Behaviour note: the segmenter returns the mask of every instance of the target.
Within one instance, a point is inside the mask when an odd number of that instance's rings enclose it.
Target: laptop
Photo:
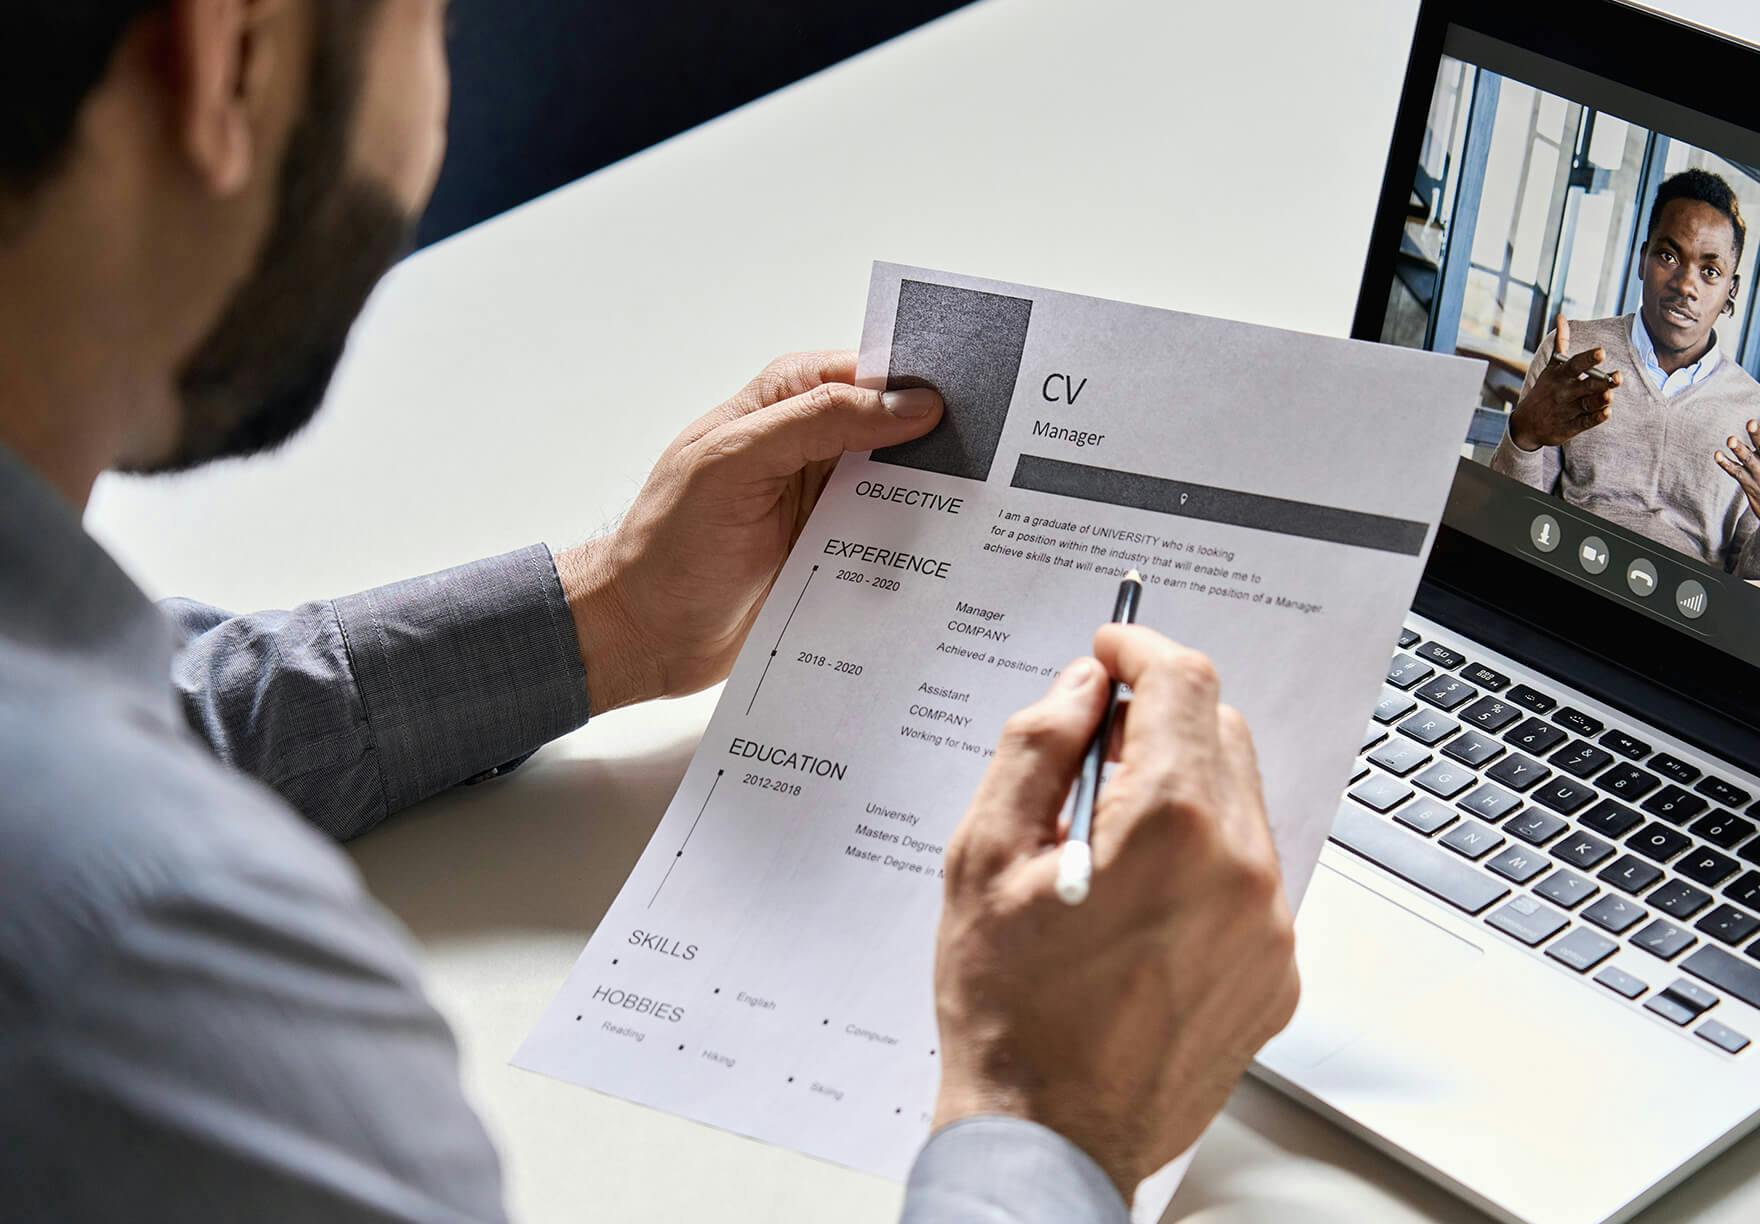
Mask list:
[[[1760,413],[1760,310],[1755,307],[1757,231],[1737,257],[1723,189],[1760,226],[1760,50],[1614,0],[1423,0],[1353,329],[1356,338],[1470,355],[1487,362],[1481,401],[1420,595],[1390,658],[1385,687],[1297,926],[1305,995],[1292,1026],[1263,1052],[1254,1073],[1500,1219],[1541,1224],[1598,1224],[1630,1218],[1760,1121],[1760,585],[1754,511],[1713,452]],[[1544,416],[1528,388],[1556,353],[1552,321],[1561,314],[1627,374],[1604,424]],[[1714,317],[1715,354],[1680,342]],[[1669,183],[1690,194],[1654,205]]]

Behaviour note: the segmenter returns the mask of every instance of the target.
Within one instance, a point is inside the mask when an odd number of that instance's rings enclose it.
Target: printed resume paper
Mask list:
[[[1085,652],[1128,569],[1144,575],[1141,622],[1209,653],[1256,734],[1270,814],[1292,903],[1305,890],[1378,696],[1387,659],[1433,540],[1483,376],[1482,364],[883,264],[874,269],[858,376],[865,387],[935,386],[948,404],[945,420],[923,440],[842,461],[773,589],[666,816],[558,995],[516,1056],[517,1065],[901,1181],[927,1133],[939,1072],[931,974],[945,850],[1008,714],[1039,697],[1062,665]],[[1139,1209],[1171,1193],[1171,1175],[1139,1195]]]

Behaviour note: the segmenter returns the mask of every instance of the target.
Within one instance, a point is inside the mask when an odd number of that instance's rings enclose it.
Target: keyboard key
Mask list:
[[[1611,966],[1597,973],[1594,980],[1628,999],[1635,999],[1641,996],[1648,988],[1647,984],[1634,976],[1619,969]]]
[[[1717,802],[1732,807],[1739,807],[1749,802],[1752,796],[1746,791],[1714,776],[1706,776],[1695,785],[1695,790]]]
[[[1509,690],[1508,695],[1510,699],[1537,714],[1545,715],[1557,706],[1556,700],[1526,685],[1519,684]]]
[[[1530,809],[1520,815],[1509,820],[1504,827],[1511,834],[1532,845],[1542,845],[1564,831],[1567,826],[1565,821],[1549,813],[1535,809]]]
[[[1639,894],[1662,878],[1661,870],[1647,862],[1629,855],[1623,855],[1598,874],[1598,878],[1631,895]]]
[[[1441,676],[1419,687],[1415,693],[1420,699],[1447,711],[1452,711],[1480,695],[1478,690],[1453,676]]]
[[[1585,737],[1592,737],[1601,733],[1605,725],[1589,715],[1570,707],[1565,707],[1552,716],[1554,721]]]
[[[1711,902],[1712,898],[1709,893],[1679,880],[1671,880],[1654,890],[1646,899],[1650,905],[1663,912],[1682,919],[1690,918]]]
[[[1375,773],[1360,783],[1349,792],[1350,796],[1378,812],[1384,813],[1399,805],[1413,794],[1411,788],[1384,774]]]
[[[1401,809],[1395,816],[1396,821],[1429,837],[1452,822],[1456,817],[1451,810],[1433,800],[1420,797],[1417,801]]]
[[[1494,734],[1521,717],[1520,709],[1507,701],[1494,697],[1482,697],[1461,713],[1462,720],[1470,726],[1481,728]]]
[[[1414,779],[1419,787],[1443,799],[1451,799],[1478,781],[1476,775],[1466,767],[1448,762],[1437,762]]]
[[[1500,692],[1510,685],[1510,678],[1482,664],[1472,664],[1461,673],[1465,679],[1493,692]]]
[[[1411,629],[1402,627],[1398,641],[1398,649],[1406,650],[1421,641],[1421,635]]]
[[[1394,656],[1390,664],[1386,677],[1387,683],[1398,689],[1408,690],[1434,674],[1435,668],[1403,653]]]
[[[1529,718],[1503,737],[1507,742],[1520,749],[1536,754],[1543,754],[1567,739],[1565,732],[1538,718]]]
[[[1475,821],[1465,820],[1441,838],[1441,844],[1470,859],[1477,860],[1494,851],[1504,844],[1505,839],[1494,830]]]
[[[1740,943],[1760,930],[1760,920],[1747,913],[1728,904],[1723,904],[1716,907],[1695,924],[1696,929],[1726,944],[1732,945]]]
[[[1566,909],[1571,909],[1601,891],[1598,885],[1573,872],[1561,868],[1555,871],[1534,888],[1534,892],[1551,900]],[[1555,848],[1554,857],[1558,856]]]
[[[1709,1020],[1695,1030],[1695,1035],[1732,1054],[1738,1054],[1750,1044],[1747,1037],[1715,1020]]]
[[[1637,802],[1663,784],[1659,778],[1635,766],[1622,764],[1606,772],[1601,778],[1598,785],[1613,796],[1628,802]]]
[[[1470,728],[1464,730],[1443,749],[1444,754],[1474,768],[1481,767],[1504,752],[1504,747],[1497,741]]]
[[[1459,806],[1494,824],[1522,805],[1518,797],[1493,784],[1484,783],[1466,798],[1459,801]]]
[[[1746,839],[1755,831],[1756,826],[1753,822],[1720,810],[1714,810],[1694,823],[1690,829],[1692,833],[1724,849],[1730,849]]]
[[[1721,1000],[1717,995],[1694,982],[1683,979],[1677,979],[1666,988],[1662,993],[1674,999],[1698,1014],[1702,1014],[1718,1004]]]
[[[1366,728],[1359,752],[1365,751],[1387,738],[1387,732],[1372,722]]]
[[[1512,753],[1487,769],[1486,776],[1518,792],[1525,791],[1539,784],[1551,775],[1551,771],[1534,760],[1519,753]]]
[[[1524,884],[1548,869],[1550,865],[1545,857],[1525,847],[1515,846],[1500,853],[1486,863],[1487,867],[1494,872],[1519,884]]]
[[[1739,865],[1735,860],[1707,847],[1698,847],[1675,864],[1675,869],[1688,878],[1702,885],[1715,886],[1739,871]]]
[[[1692,845],[1692,839],[1660,822],[1653,822],[1626,840],[1625,844],[1640,854],[1658,863],[1665,863]]]
[[[1575,741],[1554,753],[1548,760],[1551,764],[1579,779],[1588,779],[1611,763],[1613,759],[1611,754],[1582,741]]]
[[[1617,935],[1623,933],[1642,920],[1645,915],[1643,908],[1634,902],[1608,894],[1583,911],[1582,918]]]
[[[1641,823],[1643,819],[1637,813],[1611,800],[1602,800],[1580,817],[1581,823],[1607,836],[1619,838]]]
[[[1532,802],[1568,816],[1574,814],[1595,800],[1595,794],[1584,784],[1566,779],[1560,779],[1549,783],[1532,793],[1530,797]]]
[[[1375,721],[1385,724],[1395,722],[1416,707],[1416,701],[1408,695],[1395,689],[1385,689],[1374,713]]]
[[[1739,999],[1750,1007],[1760,1008],[1760,966],[1740,959],[1718,947],[1708,945],[1696,951],[1680,964],[1682,970]]]
[[[1683,785],[1690,785],[1700,777],[1701,771],[1695,767],[1671,755],[1663,753],[1656,756],[1650,763],[1652,768]]]
[[[1419,658],[1435,664],[1446,670],[1452,670],[1461,666],[1466,661],[1464,656],[1436,642],[1427,642],[1416,648],[1413,652]]]
[[[1704,812],[1709,805],[1705,799],[1688,793],[1677,786],[1666,786],[1641,804],[1643,810],[1678,825],[1682,824]]]
[[[1725,887],[1723,891],[1725,896],[1738,903],[1748,907],[1760,910],[1760,872],[1748,871]]]
[[[1664,993],[1654,996],[1645,1003],[1644,1007],[1677,1025],[1684,1027],[1696,1018],[1696,1013],[1686,1006]]]
[[[1432,756],[1421,746],[1401,737],[1393,737],[1369,755],[1370,761],[1396,776],[1405,776],[1430,761]]]
[[[1697,937],[1667,921],[1655,919],[1632,937],[1630,941],[1633,945],[1666,961],[1671,960],[1698,942]]]
[[[1427,745],[1435,745],[1459,729],[1458,723],[1442,714],[1420,711],[1400,724],[1399,729],[1402,733]]]
[[[1742,845],[1737,852],[1739,857],[1751,863],[1760,864],[1760,838],[1756,838]],[[1750,816],[1760,816],[1760,812],[1750,809]]]
[[[1614,847],[1589,834],[1578,831],[1572,833],[1552,848],[1552,857],[1586,870],[1591,869],[1613,854]]]
[[[1370,774],[1370,767],[1364,759],[1358,758],[1348,781],[1353,784]]]
[[[1585,927],[1577,927],[1563,938],[1547,947],[1546,955],[1565,964],[1579,973],[1585,973],[1603,961],[1618,948],[1615,942]]]
[[[1398,828],[1347,803],[1340,806],[1331,836],[1334,842],[1430,894],[1470,914],[1477,914],[1510,892],[1508,886]]]
[[[1650,745],[1624,732],[1612,729],[1600,738],[1601,745],[1620,755],[1632,760],[1640,760],[1652,751]]]
[[[1486,922],[1530,947],[1541,944],[1569,924],[1565,915],[1527,896],[1518,896],[1486,918]]]

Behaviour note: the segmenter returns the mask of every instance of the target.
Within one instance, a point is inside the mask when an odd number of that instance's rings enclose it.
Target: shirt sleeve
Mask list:
[[[938,1131],[920,1152],[910,1175],[901,1224],[1091,1224],[1128,1224],[1128,1208],[1116,1186],[1090,1157],[1053,1130],[1019,1118],[991,1116],[967,1119]]]
[[[1542,447],[1529,451],[1516,445],[1506,426],[1506,431],[1490,460],[1490,469],[1547,493],[1554,492],[1562,471],[1562,453],[1559,447]],[[1531,364],[1521,389],[1520,398],[1526,398],[1556,347],[1555,332],[1548,332]]]
[[[11,954],[30,936],[31,956],[20,990],[0,989],[1,1179],[20,1220],[232,1220],[266,1224],[456,1224],[504,1220],[500,1167],[494,1148],[461,1089],[457,1048],[447,1026],[421,993],[413,960],[392,921],[369,899],[338,850],[265,802],[209,790],[164,793],[180,805],[173,814],[155,808],[148,774],[142,803],[130,805],[146,832],[112,819],[105,839],[90,837],[52,895],[35,895],[0,945]]]
[[[306,604],[290,610],[238,616],[184,599],[162,605],[185,638],[174,664],[174,681],[188,722],[224,762],[272,786],[312,823],[339,840],[358,836],[394,813],[444,789],[510,769],[545,743],[577,728],[588,720],[587,688],[578,640],[550,552],[538,546],[340,599]]]
[[[1750,581],[1760,579],[1760,522],[1751,509],[1746,509],[1740,516],[1728,551],[1731,571],[1735,577]]]

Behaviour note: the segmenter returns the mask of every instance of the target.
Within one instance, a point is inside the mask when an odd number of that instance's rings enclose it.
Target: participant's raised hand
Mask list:
[[[1614,389],[1624,382],[1620,370],[1605,378],[1591,373],[1605,357],[1605,350],[1598,348],[1570,357],[1570,326],[1561,312],[1557,319],[1554,355],[1512,412],[1509,423],[1509,435],[1518,447],[1527,450],[1559,445],[1610,420]]]
[[[1139,1180],[1196,1142],[1262,1044],[1288,1023],[1298,995],[1291,918],[1264,809],[1252,739],[1239,713],[1218,704],[1218,681],[1209,660],[1143,627],[1111,626],[1099,630],[1093,657],[1069,665],[1045,697],[1010,720],[979,791],[948,849],[946,899],[938,946],[936,989],[943,1069],[935,1124],[986,1114],[1016,1115],[1049,1126],[1087,1151],[1129,1199]],[[1092,838],[1095,868],[1092,895],[1079,907],[1066,906],[1055,894],[1059,814],[1107,698],[1109,672],[1133,686],[1119,763],[1102,790]]]
[[[841,455],[907,442],[933,428],[943,412],[939,394],[923,389],[883,393],[853,386],[857,355],[849,352],[815,352],[780,357],[730,400],[689,426],[664,453],[629,511],[612,534],[556,556],[557,568],[579,634],[593,713],[652,698],[692,693],[724,678],[784,561]]]
[[[1753,513],[1760,517],[1760,421],[1750,419],[1745,425],[1746,439],[1733,435],[1728,438],[1726,444],[1730,453],[1715,452],[1714,458],[1722,470],[1736,481],[1746,496]]]

